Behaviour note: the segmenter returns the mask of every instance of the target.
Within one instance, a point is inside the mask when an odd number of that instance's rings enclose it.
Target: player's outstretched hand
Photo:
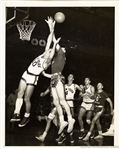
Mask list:
[[[55,21],[51,16],[48,16],[46,21],[46,18],[45,20],[48,25],[50,29],[53,28],[54,28],[56,22]]]
[[[58,44],[61,39],[61,37],[59,38],[54,42],[57,44]]]

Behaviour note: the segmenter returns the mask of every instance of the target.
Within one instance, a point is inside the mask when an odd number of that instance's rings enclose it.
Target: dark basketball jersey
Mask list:
[[[104,108],[105,101],[107,97],[108,99],[108,96],[106,92],[104,91],[103,91],[100,93],[96,92],[95,95],[97,95],[96,101],[95,104],[102,105]]]
[[[54,57],[52,62],[52,66],[51,67],[52,73],[56,73],[61,72],[63,71],[66,60],[65,52],[63,52],[63,51],[60,47],[59,52],[58,50]]]

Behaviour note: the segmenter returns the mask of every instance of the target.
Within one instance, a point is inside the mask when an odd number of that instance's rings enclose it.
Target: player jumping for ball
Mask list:
[[[73,74],[70,74],[68,77],[68,82],[69,83],[65,84],[65,90],[66,100],[69,106],[72,113],[73,118],[74,116],[74,96],[76,92],[76,90],[82,91],[81,90],[79,86],[79,85],[73,83],[74,78]],[[42,135],[38,136],[36,136],[36,139],[41,140],[39,141],[44,142],[49,130],[51,125],[51,121],[53,120],[53,122],[58,128],[59,126],[59,122],[57,118],[57,114],[56,107],[53,107],[53,104],[52,107],[51,105],[52,109],[48,116],[46,126],[44,131]],[[62,132],[56,140],[59,143],[57,144],[62,144],[66,138],[64,133]],[[40,96],[44,96],[48,94],[51,90],[50,86],[46,91],[41,93]],[[72,136],[73,134],[73,132],[71,132],[70,134],[69,132],[70,143],[74,143],[74,140]],[[53,98],[52,96],[51,98]]]
[[[59,116],[60,124],[60,125],[58,133],[59,135],[68,124],[68,127],[67,132],[70,133],[73,129],[75,121],[76,120],[72,118],[72,114],[71,113],[70,108],[67,103],[65,99],[64,81],[64,75],[63,77],[62,72],[64,68],[66,62],[66,58],[65,53],[66,52],[64,47],[60,47],[60,46],[58,43],[56,46],[56,53],[52,61],[51,69],[52,73],[51,84],[51,89],[53,98],[53,102],[56,107]],[[46,21],[49,27],[51,33],[52,26],[53,26],[55,21],[51,18],[53,17],[48,17],[48,21],[47,19]],[[63,106],[67,114],[68,120],[68,122],[64,121],[64,117],[63,112],[61,105]],[[54,33],[53,36],[53,42],[56,42],[56,39]]]
[[[25,106],[26,110],[24,116],[22,120],[18,126],[21,127],[25,126],[29,121],[31,119],[29,119],[31,107],[31,104],[30,99],[33,93],[34,89],[37,84],[38,80],[40,74],[44,75],[44,76],[49,78],[52,76],[48,74],[46,74],[44,70],[45,70],[50,66],[51,62],[52,59],[55,53],[55,48],[57,43],[59,42],[60,38],[57,39],[59,40],[55,40],[53,47],[54,48],[50,48],[51,43],[52,43],[54,31],[54,29],[55,21],[54,24],[52,22],[52,27],[50,31],[50,33],[48,37],[47,42],[44,53],[40,55],[32,61],[28,68],[23,74],[20,81],[18,89],[17,99],[16,101],[15,108],[13,116],[10,121],[12,122],[16,121],[20,121],[20,112],[23,102],[23,97],[24,95]]]

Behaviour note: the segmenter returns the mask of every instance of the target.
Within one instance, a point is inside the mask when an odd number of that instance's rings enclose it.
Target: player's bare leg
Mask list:
[[[54,108],[54,110],[53,108],[51,112],[48,116],[46,126],[45,130],[44,130],[43,134],[38,137],[36,135],[36,139],[37,139],[42,142],[44,142],[50,128],[51,124],[51,122],[55,117],[57,110],[56,112],[56,108]]]
[[[10,121],[11,122],[20,121],[20,111],[23,104],[23,96],[27,85],[25,81],[21,79],[19,85],[18,90],[17,97],[15,105],[15,108],[13,116]]]
[[[25,94],[24,100],[25,102],[26,111],[22,120],[18,126],[21,127],[25,126],[29,121],[30,119],[29,120],[30,115],[31,105],[30,99],[32,95],[34,90],[34,86],[32,85],[28,85],[26,89]]]
[[[60,100],[56,89],[55,87],[52,87],[52,92],[54,105],[55,105],[59,116],[60,124],[60,125],[58,133],[59,135],[67,125],[68,124],[65,120],[64,122],[64,117],[62,108],[60,104]]]
[[[70,108],[68,105],[66,100],[65,99],[65,95],[63,83],[60,81],[58,81],[58,83],[56,87],[57,93],[59,97],[60,101],[60,103],[64,108],[67,114],[68,120],[68,127],[67,132],[70,133],[73,129],[75,121],[72,117],[71,113]]]

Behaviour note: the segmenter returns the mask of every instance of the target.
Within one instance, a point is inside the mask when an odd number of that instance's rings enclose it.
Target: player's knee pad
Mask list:
[[[50,113],[48,116],[49,119],[53,120],[55,116],[54,114]]]
[[[89,124],[91,124],[91,120],[87,119],[86,122]]]

